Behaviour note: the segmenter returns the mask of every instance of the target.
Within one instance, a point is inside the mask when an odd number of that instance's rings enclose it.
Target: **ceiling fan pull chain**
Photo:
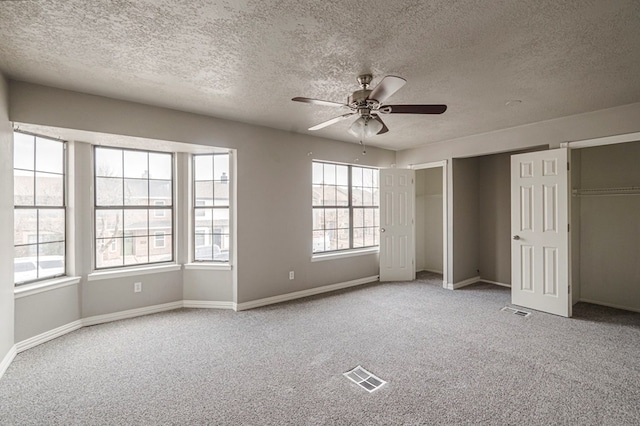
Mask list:
[[[366,147],[363,141],[364,138],[360,140],[360,144],[362,145],[363,149],[362,154],[365,155],[366,155]]]

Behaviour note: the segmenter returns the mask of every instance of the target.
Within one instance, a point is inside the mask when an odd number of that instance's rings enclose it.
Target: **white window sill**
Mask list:
[[[320,261],[331,260],[346,258],[365,255],[375,254],[379,253],[379,247],[374,247],[370,248],[362,249],[357,249],[346,251],[335,252],[314,254],[311,259],[312,262],[316,262]]]
[[[168,272],[180,270],[182,266],[178,264],[170,264],[168,265],[152,265],[140,267],[128,268],[121,268],[113,270],[98,271],[91,273],[87,276],[88,281],[93,281],[110,279],[134,276]]]
[[[14,298],[16,299],[48,291],[79,284],[81,280],[81,277],[66,277],[61,277],[15,287],[14,292]]]
[[[197,270],[232,270],[232,265],[228,263],[218,263],[196,262],[188,263],[184,265],[184,269]]]

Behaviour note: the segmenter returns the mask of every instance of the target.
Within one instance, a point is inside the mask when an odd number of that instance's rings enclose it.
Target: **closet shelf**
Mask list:
[[[640,186],[629,186],[627,187],[601,188],[575,189],[572,190],[572,195],[575,197],[608,196],[617,196],[636,195],[640,195]]]

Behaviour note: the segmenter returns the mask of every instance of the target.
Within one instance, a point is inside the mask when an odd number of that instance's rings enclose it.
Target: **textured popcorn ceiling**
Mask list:
[[[395,150],[640,101],[640,0],[559,1],[555,0],[426,0],[404,1],[235,0],[229,1],[180,0],[17,0],[0,2],[0,71],[9,78],[210,115],[297,132],[307,132],[308,127],[341,114],[343,110],[290,102],[295,95],[342,102],[357,87],[356,76],[364,72],[374,73],[374,84],[387,73],[407,78],[408,84],[388,100],[392,103],[447,103],[450,109],[441,116],[392,115],[384,118],[391,132],[371,139],[368,143]],[[313,133],[323,137],[358,142],[345,131],[351,122],[346,121]],[[522,100],[517,106],[506,106],[507,100]]]

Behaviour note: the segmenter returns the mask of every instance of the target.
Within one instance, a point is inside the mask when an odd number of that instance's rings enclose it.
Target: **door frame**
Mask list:
[[[443,279],[443,288],[448,288],[447,284],[449,276],[449,254],[448,250],[449,244],[448,242],[450,237],[448,224],[449,220],[448,207],[449,203],[448,180],[448,160],[442,160],[440,161],[430,162],[418,164],[410,165],[410,169],[417,170],[442,167],[442,198],[443,232]],[[414,243],[418,237],[414,234]]]

